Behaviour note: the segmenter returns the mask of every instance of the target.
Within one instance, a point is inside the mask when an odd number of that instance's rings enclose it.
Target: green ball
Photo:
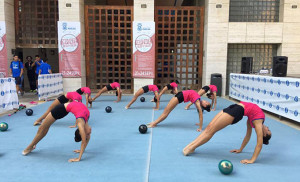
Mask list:
[[[226,175],[230,174],[233,170],[233,164],[228,160],[222,160],[220,161],[218,166],[221,173]]]
[[[3,122],[1,123],[0,124],[0,131],[6,131],[8,128],[8,124],[4,122]]]

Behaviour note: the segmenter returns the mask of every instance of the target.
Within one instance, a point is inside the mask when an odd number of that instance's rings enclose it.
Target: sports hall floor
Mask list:
[[[254,129],[251,139],[242,154],[233,154],[228,151],[240,147],[246,131],[246,117],[236,125],[229,126],[218,133],[207,143],[196,150],[194,154],[186,157],[182,155],[182,149],[199,135],[197,128],[198,117],[196,109],[192,106],[190,110],[184,110],[185,103],[179,104],[166,120],[153,129],[149,129],[146,134],[139,134],[138,126],[152,121],[160,115],[172,96],[163,94],[159,112],[153,110],[154,104],[149,101],[154,95],[144,95],[147,101],[143,103],[138,100],[129,110],[125,110],[125,106],[133,96],[123,96],[121,103],[114,103],[116,96],[101,96],[94,102],[89,122],[92,128],[92,133],[90,142],[86,149],[81,162],[69,163],[68,159],[78,157],[72,151],[80,148],[80,143],[74,142],[74,128],[68,128],[75,123],[75,117],[71,114],[64,118],[55,122],[50,129],[47,136],[39,143],[34,151],[27,156],[22,156],[21,152],[31,141],[35,135],[38,128],[33,126],[33,122],[47,109],[51,102],[40,104],[32,108],[34,112],[33,116],[26,116],[25,109],[12,116],[0,116],[0,122],[6,122],[10,125],[8,131],[0,133],[0,182],[20,181],[24,182],[31,181],[45,182],[50,181],[95,181],[150,182],[183,181],[187,182],[198,181],[216,181],[220,182],[249,181],[254,182],[265,181],[298,181],[300,177],[300,131],[268,117],[265,122],[272,132],[272,138],[268,146],[264,145],[256,163],[246,165],[239,162],[243,159],[251,159],[256,143],[256,137]],[[204,112],[204,128],[219,111],[233,102],[222,98],[218,98],[217,112]],[[229,159],[234,165],[233,173],[227,176],[220,173],[218,169],[218,162],[223,159]],[[105,106],[112,106],[112,113],[105,113]]]

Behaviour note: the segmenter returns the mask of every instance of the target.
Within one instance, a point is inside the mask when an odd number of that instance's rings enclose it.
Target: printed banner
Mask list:
[[[229,96],[242,101],[255,103],[263,109],[271,112],[285,117],[300,122],[300,99],[299,101],[300,93],[300,79],[295,78],[281,77],[276,77],[255,75],[235,74],[230,74],[230,92]]]
[[[7,63],[8,59],[7,61],[7,55],[6,38],[6,28],[5,23],[4,21],[0,21],[0,78],[2,74],[5,78],[8,74],[7,65],[8,67]]]
[[[133,77],[136,78],[155,78],[155,22],[138,22],[134,21],[133,24]]]
[[[0,78],[0,113],[1,113],[8,110],[17,109],[19,108],[19,104],[18,97],[16,90],[15,78]]]
[[[60,73],[56,73],[58,74],[47,74],[39,75],[38,80],[38,92],[39,100],[44,99],[46,99],[53,96],[56,96],[63,93],[63,85],[62,74]]]
[[[58,36],[59,58],[59,72],[62,73],[63,77],[81,77],[81,35],[80,22],[66,22],[58,21]]]

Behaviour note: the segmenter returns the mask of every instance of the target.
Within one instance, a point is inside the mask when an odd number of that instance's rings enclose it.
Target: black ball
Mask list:
[[[145,134],[147,131],[147,126],[144,124],[143,124],[139,126],[139,131],[141,134]]]
[[[33,114],[33,110],[31,109],[27,109],[26,111],[26,115],[29,116],[31,116]]]
[[[143,98],[142,96],[140,99],[141,102],[144,102],[145,100],[144,96]]]
[[[113,110],[112,109],[110,106],[107,106],[105,109],[106,112],[109,113]]]

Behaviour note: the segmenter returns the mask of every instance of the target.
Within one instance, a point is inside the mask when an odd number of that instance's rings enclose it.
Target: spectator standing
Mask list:
[[[16,87],[17,92],[18,94],[20,90],[22,97],[24,93],[20,87],[22,81],[21,78],[23,74],[23,71],[24,67],[21,61],[19,61],[19,59],[17,55],[14,55],[13,60],[10,65],[10,76],[11,74],[14,79],[15,77]]]
[[[36,66],[35,76],[36,82],[36,88],[38,85],[38,81],[39,71],[40,67],[43,62],[43,61],[38,54],[37,56],[36,54],[35,59],[35,60],[33,64],[32,65],[32,66]]]
[[[27,75],[29,82],[30,88],[30,92],[32,92],[36,91],[36,85],[35,72],[36,66],[32,64],[34,64],[33,60],[32,62],[32,58],[31,56],[27,56],[26,58],[27,62],[25,63],[25,67],[27,71]]]
[[[47,60],[45,60],[41,65],[39,69],[39,75],[46,74],[52,74],[51,66],[47,63]]]

